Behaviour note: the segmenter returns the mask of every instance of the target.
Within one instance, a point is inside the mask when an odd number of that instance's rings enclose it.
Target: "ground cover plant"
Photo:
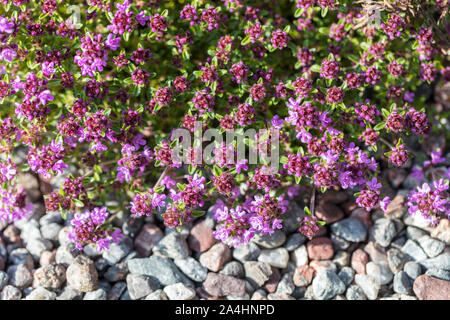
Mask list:
[[[179,228],[210,209],[218,224],[214,236],[231,247],[248,242],[257,234],[270,234],[283,227],[283,216],[288,209],[288,200],[306,194],[308,198],[305,215],[297,227],[299,232],[311,238],[325,222],[315,216],[315,196],[331,189],[353,190],[358,205],[368,210],[379,207],[385,211],[391,199],[382,193],[380,166],[403,167],[415,156],[406,141],[413,136],[421,140],[448,124],[449,110],[433,111],[421,89],[450,82],[449,49],[450,25],[448,1],[344,1],[322,0],[270,1],[100,1],[28,1],[3,1],[0,10],[0,135],[1,143],[0,178],[0,220],[12,222],[29,217],[34,207],[16,181],[19,173],[30,172],[47,182],[60,180],[60,189],[45,196],[46,211],[60,211],[64,219],[71,219],[71,239],[79,249],[90,243],[103,251],[123,237],[110,222],[119,211],[138,217],[161,213],[167,228]],[[175,161],[172,153],[183,141],[172,137],[176,129],[183,128],[194,134],[196,122],[204,129],[215,128],[221,132],[266,129],[265,133],[244,139],[247,146],[254,144],[258,153],[271,154],[274,134],[278,136],[279,165],[276,171],[266,170],[274,163],[263,162],[253,163],[247,159],[226,161],[227,152],[237,156],[236,144],[213,143],[213,159],[207,163]],[[408,197],[410,215],[421,215],[433,226],[450,215],[449,185],[450,171],[447,167],[433,169],[445,161],[442,150],[433,150],[424,166],[414,170],[421,186]],[[204,142],[187,150],[192,161],[205,146]]]

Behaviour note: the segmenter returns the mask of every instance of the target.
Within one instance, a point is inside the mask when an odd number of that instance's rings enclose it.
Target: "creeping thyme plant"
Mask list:
[[[292,199],[298,197],[300,190],[310,195],[311,202],[298,226],[298,231],[311,238],[323,223],[314,214],[315,195],[330,189],[340,188],[354,193],[358,205],[369,210],[376,207],[386,208],[391,200],[381,193],[380,163],[395,167],[404,166],[414,155],[406,141],[410,134],[421,139],[433,133],[445,113],[435,114],[420,88],[450,82],[449,50],[450,34],[449,3],[445,0],[426,1],[282,0],[222,0],[124,1],[0,0],[0,133],[1,147],[0,170],[0,219],[10,223],[33,214],[33,205],[17,182],[19,174],[30,172],[47,182],[60,179],[60,188],[45,195],[46,212],[60,211],[64,218],[71,219],[71,238],[79,248],[92,243],[102,250],[123,236],[110,222],[118,212],[125,212],[135,217],[161,214],[167,228],[179,228],[209,210],[217,221],[215,237],[232,247],[248,242],[256,234],[270,234],[283,227],[283,219]],[[225,130],[266,129],[279,131],[280,165],[278,171],[269,173],[265,169],[267,163],[254,164],[244,160],[228,163],[222,155],[234,145],[215,143],[213,163],[189,164],[174,160],[171,154],[181,140],[171,139],[172,130],[182,127],[192,132],[197,121],[204,127]],[[449,171],[442,170],[441,175],[430,177],[441,155],[435,152],[428,164],[415,170],[416,178],[428,180],[409,196],[408,205],[411,214],[421,214],[432,224],[450,215]]]

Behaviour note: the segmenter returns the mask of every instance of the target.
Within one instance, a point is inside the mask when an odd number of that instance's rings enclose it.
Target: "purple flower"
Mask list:
[[[0,53],[0,60],[4,60],[5,61],[10,62],[14,59],[15,59],[17,55],[16,51],[13,50],[9,48],[4,48]]]
[[[107,38],[105,42],[106,46],[111,50],[113,51],[117,50],[120,46],[121,37],[116,37],[112,34],[108,34]]]
[[[14,29],[14,23],[9,21],[4,17],[0,17],[0,33],[6,33],[10,34],[13,33]]]
[[[383,201],[382,199],[379,204],[380,204],[381,209],[385,212],[387,210],[387,206],[391,203],[391,199],[389,197],[385,197],[384,199],[383,197]]]

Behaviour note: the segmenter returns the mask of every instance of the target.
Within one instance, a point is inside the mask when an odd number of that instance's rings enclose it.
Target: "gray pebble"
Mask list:
[[[206,279],[208,270],[198,262],[198,261],[191,257],[187,257],[184,259],[178,259],[174,260],[175,265],[187,276],[191,279],[197,282],[201,282],[205,280]]]
[[[258,257],[261,251],[261,250],[255,243],[251,242],[247,243],[249,244],[242,244],[233,250],[232,254],[233,258],[243,263],[247,261],[253,261],[257,260]]]
[[[353,242],[360,242],[365,240],[367,236],[367,229],[359,220],[351,218],[346,218],[348,219],[341,220],[331,225],[331,229],[332,233],[341,238],[348,241]]]
[[[222,274],[238,278],[243,278],[244,276],[244,268],[241,263],[240,263],[236,261],[232,261],[228,263],[227,263],[219,273]]]
[[[396,230],[394,222],[392,220],[385,218],[380,219],[376,220],[370,232],[370,240],[374,241],[383,247],[388,247],[391,242],[394,238],[396,234]]]
[[[133,247],[133,243],[132,239],[128,237],[124,237],[118,244],[114,243],[114,242],[110,244],[110,246],[109,250],[105,250],[103,253],[103,258],[111,265],[113,265],[121,261],[126,255],[130,253]]]
[[[429,258],[432,258],[438,256],[443,251],[445,247],[444,243],[438,240],[434,239],[427,235],[425,235],[418,240],[418,242]]]
[[[174,259],[183,259],[189,256],[189,249],[186,240],[186,238],[178,233],[170,233],[161,239],[157,245],[153,248],[153,252],[158,252],[167,257]]]
[[[350,285],[353,281],[355,273],[355,271],[350,267],[344,267],[339,271],[338,275],[341,280],[345,285],[346,287]]]
[[[404,267],[404,271],[410,278],[414,280],[422,274],[422,269],[420,265],[420,264],[417,263],[412,261],[410,261],[406,263]]]
[[[291,235],[290,235],[287,240],[285,244],[284,243],[284,248],[285,248],[289,251],[293,251],[306,242],[306,237],[300,233],[295,233]]]
[[[362,289],[356,285],[350,285],[347,290],[346,293],[346,299],[349,300],[367,300],[367,299]]]
[[[336,296],[344,293],[346,288],[345,284],[344,284],[336,274],[336,273],[330,270],[320,270],[317,274],[312,283],[313,291],[315,297],[319,300],[328,300]]]
[[[103,288],[99,288],[99,289],[85,293],[83,300],[107,300],[107,293]]]
[[[403,271],[401,271],[394,276],[393,287],[394,292],[401,294],[410,294],[412,293],[413,283],[412,279],[408,277],[407,273]]]

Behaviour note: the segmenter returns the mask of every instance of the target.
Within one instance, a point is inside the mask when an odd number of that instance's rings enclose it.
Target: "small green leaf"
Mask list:
[[[72,200],[74,203],[76,207],[80,207],[80,208],[84,207],[84,203],[81,201],[77,199],[72,199]]]
[[[193,216],[196,217],[200,217],[204,215],[205,215],[206,211],[202,210],[191,210]]]

